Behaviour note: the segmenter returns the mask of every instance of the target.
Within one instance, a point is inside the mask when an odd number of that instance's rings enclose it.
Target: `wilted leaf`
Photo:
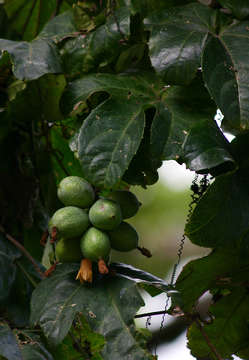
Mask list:
[[[215,11],[206,6],[197,3],[179,7],[173,7],[168,10],[156,12],[145,20],[146,28],[152,31],[149,42],[150,56],[152,64],[155,69],[164,79],[166,83],[175,84],[187,84],[191,82],[195,76],[197,70],[200,65],[200,58],[203,46],[209,31],[213,31],[215,24],[217,15]]]
[[[52,42],[45,40],[41,39],[33,40],[32,42],[16,41],[0,39],[0,51],[7,51],[10,55],[13,65],[13,72],[16,77],[21,80],[33,80],[38,78],[45,74],[50,73],[60,73],[62,70],[59,55],[56,47]]]
[[[136,312],[143,304],[143,302],[133,282],[123,279],[112,278],[102,279],[93,283],[93,285],[84,285],[74,280],[78,267],[76,264],[65,264],[58,267],[53,275],[40,283],[33,293],[31,305],[31,321],[33,325],[38,324],[42,327],[45,335],[51,343],[55,345],[60,343],[65,337],[69,330],[77,312],[81,312],[92,329],[94,331],[103,335],[107,343],[101,353],[104,359],[112,360],[125,359],[129,358],[134,359],[151,359],[150,355],[135,342],[135,331],[133,318]]]

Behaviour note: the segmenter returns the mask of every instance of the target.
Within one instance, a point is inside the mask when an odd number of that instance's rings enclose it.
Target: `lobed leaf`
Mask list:
[[[199,77],[197,77],[192,83],[187,86],[174,86],[166,88],[163,96],[162,101],[167,107],[171,114],[171,118],[166,115],[165,124],[165,133],[163,153],[162,151],[162,158],[166,160],[179,160],[182,154],[182,146],[191,128],[200,122],[205,121],[208,125],[208,122],[212,122],[213,117],[216,112],[216,108],[208,93]],[[161,137],[161,150],[163,145],[163,140]]]
[[[170,84],[187,84],[192,81],[200,65],[200,56],[209,31],[213,31],[215,27],[217,13],[208,7],[200,4],[191,4],[180,7],[172,7],[171,9],[154,13],[149,17],[145,19],[145,25],[151,32],[149,42],[150,56],[152,64],[155,69],[166,82]]]
[[[92,94],[99,92],[106,92],[110,95],[125,97],[125,100],[133,99],[139,103],[147,103],[153,101],[158,94],[158,81],[154,74],[146,73],[136,74],[118,74],[116,75],[104,73],[99,73],[85,76],[69,83],[61,99],[61,106],[64,113],[73,115],[81,104],[85,102]]]

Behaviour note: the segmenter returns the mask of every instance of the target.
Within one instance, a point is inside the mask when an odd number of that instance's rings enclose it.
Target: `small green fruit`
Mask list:
[[[111,246],[114,249],[123,252],[129,251],[134,249],[137,248],[138,244],[138,235],[135,229],[129,224],[125,222],[121,222],[121,223],[117,228],[113,230],[108,232],[109,238],[110,238]]]
[[[66,262],[78,262],[82,259],[82,255],[80,245],[80,238],[67,239],[61,238],[56,245],[55,251],[56,257],[59,261],[63,263]]]
[[[124,190],[118,190],[111,193],[107,196],[107,198],[117,202],[120,205],[123,219],[126,219],[131,217],[135,215],[138,211],[141,204],[138,200],[136,196],[132,192]]]
[[[68,176],[61,181],[58,187],[57,195],[61,202],[66,206],[76,206],[81,208],[85,208],[90,207],[93,203],[95,198],[95,194],[93,189],[91,185],[86,181],[82,178],[77,176]]]
[[[101,259],[106,260],[107,260],[111,250],[110,241],[108,235],[102,231],[97,229],[93,227],[92,227],[86,231],[81,240],[81,245],[80,243],[82,253],[84,257],[93,261],[97,261]]]
[[[60,209],[56,211],[52,217],[49,222],[49,231],[51,235],[52,227],[56,227],[58,232],[58,237],[67,239],[76,237],[82,235],[89,225],[89,220],[88,215],[85,210],[79,208],[77,207],[69,206]]]
[[[122,220],[122,216],[120,206],[115,202],[111,200],[105,199],[99,199],[94,203],[90,209],[89,214],[89,218],[92,224],[96,227],[105,230],[111,230],[118,226]]]

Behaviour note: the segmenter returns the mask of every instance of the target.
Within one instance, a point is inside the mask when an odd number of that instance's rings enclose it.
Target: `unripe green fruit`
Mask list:
[[[120,206],[115,202],[111,200],[105,199],[99,199],[94,203],[90,209],[89,214],[89,218],[92,224],[96,227],[105,230],[111,230],[118,226],[122,220],[122,216]]]
[[[129,251],[134,249],[137,248],[138,244],[138,235],[135,229],[129,224],[125,222],[121,222],[121,223],[117,228],[113,230],[108,232],[109,237],[110,239],[111,247],[116,250],[123,252]]]
[[[136,196],[132,192],[124,190],[118,190],[111,193],[107,196],[107,198],[117,202],[120,205],[123,219],[126,219],[131,217],[135,215],[138,211],[141,204],[138,200]]]
[[[58,187],[57,195],[60,200],[64,205],[69,206],[76,206],[81,208],[85,208],[90,207],[93,203],[95,198],[95,194],[93,189],[91,185],[86,181],[82,178],[77,176],[68,176],[61,181]]]
[[[82,253],[84,257],[93,261],[97,261],[101,259],[106,260],[107,260],[111,250],[110,241],[108,235],[102,231],[93,227],[92,227],[86,231],[81,240],[81,245],[80,243]]]
[[[85,210],[79,208],[77,207],[69,206],[60,209],[56,211],[52,217],[49,222],[49,231],[51,235],[52,227],[56,227],[58,232],[58,237],[67,239],[76,237],[82,235],[89,225],[89,220],[88,215]]]
[[[56,245],[55,252],[56,257],[59,261],[63,263],[66,262],[79,262],[82,258],[82,256],[80,244],[80,238],[67,239],[61,238]]]

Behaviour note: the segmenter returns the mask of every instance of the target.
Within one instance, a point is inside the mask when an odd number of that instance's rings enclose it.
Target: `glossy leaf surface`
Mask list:
[[[228,171],[234,169],[236,166],[235,162],[229,150],[229,143],[219,129],[215,121],[206,121],[200,122],[193,126],[190,131],[183,144],[183,154],[182,156],[187,167],[191,170],[193,170],[199,173],[209,173],[216,175],[220,172],[224,172],[225,168]]]
[[[190,4],[182,7],[175,7],[168,10],[158,12],[145,19],[146,26],[151,32],[149,43],[151,61],[154,68],[164,79],[166,83],[175,84],[188,84],[194,77],[200,64],[200,57],[208,32],[213,30],[216,19],[216,12],[209,8],[200,4]]]
[[[58,53],[55,45],[51,42],[40,39],[35,40],[29,43],[27,42],[20,42],[2,39],[0,39],[0,51],[7,51],[10,55],[13,65],[13,72],[16,77],[21,80],[31,80],[36,79],[47,73],[60,73],[62,70]]]

